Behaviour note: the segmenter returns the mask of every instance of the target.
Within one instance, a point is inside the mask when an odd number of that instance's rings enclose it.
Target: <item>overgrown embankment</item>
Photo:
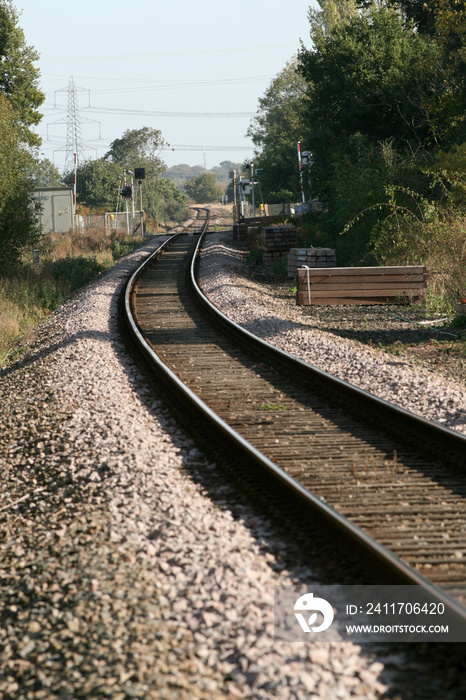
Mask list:
[[[68,296],[93,278],[110,268],[117,259],[130,252],[142,243],[142,238],[114,232],[110,235],[102,228],[85,234],[74,232],[63,234],[51,234],[43,237],[35,254],[31,253],[25,256],[21,264],[1,278],[0,297],[0,368],[22,353],[20,340],[40,319],[49,314],[63,302]]]

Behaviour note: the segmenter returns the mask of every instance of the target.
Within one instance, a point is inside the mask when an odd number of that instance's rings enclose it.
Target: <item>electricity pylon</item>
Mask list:
[[[72,170],[74,166],[74,155],[76,152],[76,161],[78,165],[84,161],[84,151],[82,137],[77,90],[72,75],[69,80],[68,89],[68,99],[66,123],[67,125],[67,136],[66,140],[64,172]]]
[[[94,123],[99,124],[99,140],[101,139],[100,126],[100,122],[89,119],[82,119],[80,115],[78,96],[78,92],[84,92],[88,93],[88,105],[90,108],[90,91],[84,88],[80,88],[75,85],[73,76],[71,76],[67,88],[62,88],[55,91],[55,107],[57,107],[57,94],[67,91],[67,116],[47,124],[47,139],[48,137],[48,126],[55,124],[66,124],[67,128],[66,144],[65,148],[55,149],[58,151],[65,151],[65,160],[63,173],[67,173],[75,168],[75,153],[76,155],[76,164],[83,163],[85,159],[84,152],[88,147],[84,145],[82,137],[81,123]]]

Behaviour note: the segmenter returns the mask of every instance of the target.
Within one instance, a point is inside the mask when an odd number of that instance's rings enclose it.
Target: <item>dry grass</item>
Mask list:
[[[426,263],[430,278],[430,288],[436,298],[446,299],[452,307],[457,302],[466,297],[466,217],[451,217],[446,221],[442,221],[440,225],[428,243],[429,254]]]
[[[43,238],[39,249],[41,254],[53,261],[70,257],[86,256],[101,253],[109,250],[114,241],[126,238],[126,236],[113,232],[109,235],[104,227],[100,227],[85,233],[73,232],[62,234],[53,233]]]
[[[21,326],[22,314],[16,305],[8,300],[0,298],[0,330],[1,328],[0,342],[4,340],[8,345],[8,341],[16,337],[20,330]]]
[[[25,309],[22,304],[8,298],[8,294],[12,291],[8,289],[6,284],[0,293],[0,366],[2,366],[14,351],[15,346],[19,338],[25,332],[37,321],[41,314],[37,307],[30,310]]]
[[[61,234],[52,234],[42,237],[39,248],[39,265],[33,265],[33,255],[31,250],[25,257],[21,269],[11,276],[1,280],[0,297],[0,367],[15,358],[21,351],[20,340],[40,319],[48,314],[61,303],[71,293],[104,270],[112,266],[116,259],[130,252],[143,241],[140,237],[129,237],[124,233],[114,233],[108,235],[104,227],[83,234],[76,232]]]
[[[381,264],[396,265],[425,264],[428,276],[428,290],[426,302],[432,312],[450,312],[456,303],[466,296],[466,217],[462,212],[438,209],[429,220],[422,220],[410,215],[387,220],[378,234],[374,248],[376,256]]]

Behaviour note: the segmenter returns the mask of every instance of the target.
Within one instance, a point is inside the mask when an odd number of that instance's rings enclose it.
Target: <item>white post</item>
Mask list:
[[[302,164],[300,145],[300,141],[298,141],[297,144],[298,156],[299,170],[300,180],[302,195],[302,202],[304,205],[305,201],[305,198],[303,181]]]
[[[131,183],[131,193],[132,213],[132,234],[134,237],[135,231],[135,211],[134,190],[134,180],[132,176]]]
[[[130,227],[129,226],[129,214],[128,201],[126,197],[125,198],[126,217],[127,229],[127,234],[129,238]],[[124,178],[123,187],[125,187],[127,183],[126,178],[126,168],[124,171]]]
[[[73,227],[75,231],[77,229],[76,212],[76,205],[77,183],[77,154],[75,151],[74,156],[74,174],[73,197]]]
[[[251,173],[251,177],[252,195],[253,215],[254,219],[255,217],[255,203],[254,182],[254,165],[252,162],[250,166]]]
[[[139,180],[140,205],[140,214],[141,226],[142,238],[145,238],[144,219],[143,207],[142,186],[142,180]]]

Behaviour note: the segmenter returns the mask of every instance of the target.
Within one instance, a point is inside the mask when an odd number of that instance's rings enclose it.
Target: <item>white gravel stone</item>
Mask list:
[[[129,543],[153,573],[154,585],[166,618],[173,626],[173,635],[185,627],[193,631],[198,659],[230,677],[228,697],[281,698],[379,698],[390,682],[390,672],[384,672],[384,659],[374,650],[347,643],[313,644],[275,642],[273,635],[273,592],[275,584],[291,584],[310,576],[310,569],[281,570],[274,555],[258,542],[275,542],[266,523],[243,506],[243,517],[233,516],[229,507],[231,496],[225,491],[224,505],[215,504],[201,486],[184,471],[184,464],[203,473],[216,471],[167,414],[162,404],[148,393],[143,377],[123,349],[116,323],[117,297],[129,268],[155,245],[153,241],[126,259],[63,305],[49,320],[56,328],[49,366],[49,386],[61,392],[67,404],[75,408],[66,425],[66,440],[72,445],[81,468],[84,457],[88,468],[103,484],[112,515],[111,539]],[[297,329],[288,321],[281,321],[235,290],[226,271],[217,265],[231,254],[218,238],[211,237],[202,271],[203,283],[214,302],[238,321],[262,329],[263,335],[276,344],[302,352],[302,356],[347,379],[372,387],[374,372],[380,372],[380,385],[385,385],[384,396],[416,408],[421,398],[429,416],[440,419],[451,413],[463,398],[459,392],[438,398],[439,386],[421,377],[412,378],[385,366],[372,353],[357,351],[351,343],[331,342],[325,334]],[[109,475],[102,476],[101,466],[109,468]],[[213,684],[214,697],[223,696]],[[98,592],[99,580],[93,580],[92,585]],[[22,649],[25,657],[32,643]]]
[[[245,264],[243,255],[231,244],[225,234],[221,232],[207,237],[200,267],[200,278],[203,290],[209,298],[221,311],[235,322],[275,346],[341,379],[414,413],[466,434],[466,393],[463,388],[449,381],[394,361],[391,355],[343,338],[336,339],[334,335],[311,327],[311,322],[297,309],[293,312],[278,305],[274,312],[259,302],[252,285],[248,285],[250,294],[245,292],[245,285],[240,289],[233,279],[234,270]]]

